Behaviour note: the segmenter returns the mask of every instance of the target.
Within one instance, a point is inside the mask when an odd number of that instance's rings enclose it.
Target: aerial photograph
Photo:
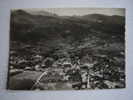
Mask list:
[[[8,78],[7,85],[7,89],[12,90],[87,90],[110,89],[120,89],[126,87],[126,66],[125,57],[126,53],[125,36],[125,8],[26,8],[24,9],[12,9],[10,12],[10,28],[9,35],[10,33],[9,50]]]

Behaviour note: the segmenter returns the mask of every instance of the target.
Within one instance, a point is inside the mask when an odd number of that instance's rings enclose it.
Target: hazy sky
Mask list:
[[[123,8],[35,8],[31,9],[24,9],[27,10],[29,12],[45,11],[51,12],[57,14],[61,16],[66,16],[79,15],[80,16],[88,14],[92,14],[96,13],[99,14],[112,15],[116,15],[125,16],[125,9]]]

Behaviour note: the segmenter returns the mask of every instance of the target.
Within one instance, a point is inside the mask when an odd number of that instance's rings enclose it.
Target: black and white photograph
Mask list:
[[[7,89],[12,90],[87,90],[110,89],[121,89],[126,87],[126,76],[125,57],[126,53],[125,36],[125,8],[26,8],[24,9],[12,9],[10,12],[10,30],[9,53],[8,76]]]

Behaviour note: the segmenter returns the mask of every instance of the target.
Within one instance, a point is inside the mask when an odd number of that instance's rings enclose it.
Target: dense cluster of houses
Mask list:
[[[114,61],[110,59],[105,55],[97,56],[92,56],[86,55],[83,59],[79,59],[78,57],[75,57],[74,61],[69,58],[61,58],[55,61],[52,57],[48,57],[44,58],[40,55],[37,54],[37,55],[32,56],[31,60],[26,60],[26,58],[18,56],[17,56],[15,52],[11,52],[10,61],[10,70],[9,74],[12,75],[16,75],[25,71],[37,71],[42,72],[43,76],[39,79],[39,83],[44,83],[46,84],[60,82],[64,83],[68,83],[72,84],[70,86],[74,89],[84,89],[89,88],[87,89],[105,88],[109,88],[124,87],[125,84],[123,83],[125,78],[123,69],[122,69],[116,64],[114,64]]]

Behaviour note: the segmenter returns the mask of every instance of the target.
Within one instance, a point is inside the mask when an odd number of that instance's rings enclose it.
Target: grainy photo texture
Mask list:
[[[102,89],[110,89],[125,88],[125,8],[44,8],[46,9],[41,8],[35,9],[11,9],[10,28],[10,39],[9,62],[9,69],[8,76],[7,89],[16,90],[79,90]]]

